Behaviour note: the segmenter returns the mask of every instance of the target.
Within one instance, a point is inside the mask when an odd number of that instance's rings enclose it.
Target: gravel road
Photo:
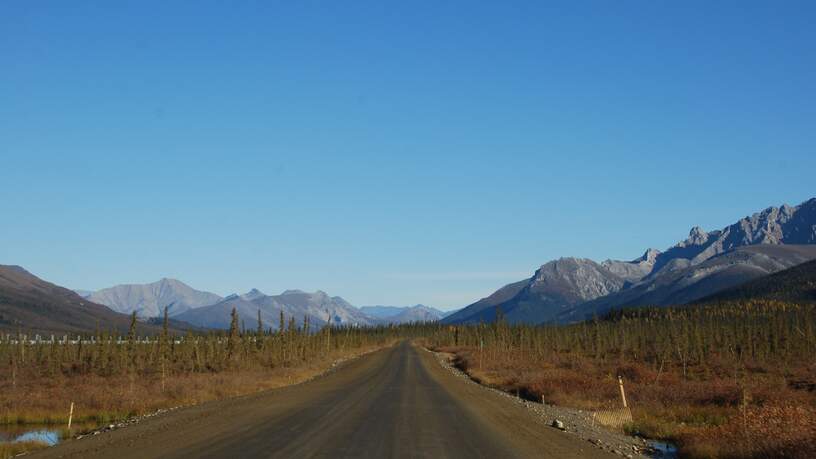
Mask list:
[[[404,342],[397,345],[342,364],[335,371],[303,384],[166,412],[123,428],[66,442],[31,455],[38,458],[77,457],[88,458],[107,457],[121,459],[136,458],[269,457],[292,458],[514,458],[603,458],[622,457],[600,449],[584,440],[549,426],[541,416],[504,396],[466,381],[439,364],[431,353]]]

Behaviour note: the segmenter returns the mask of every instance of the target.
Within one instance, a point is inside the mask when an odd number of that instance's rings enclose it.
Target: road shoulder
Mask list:
[[[480,384],[472,380],[469,376],[453,366],[446,356],[415,344],[417,351],[422,357],[423,364],[433,377],[467,408],[514,440],[517,445],[524,445],[538,457],[576,457],[576,448],[579,457],[648,457],[641,453],[647,445],[634,438],[582,422],[580,417],[570,417],[570,429],[565,431],[550,426],[555,418],[566,419],[565,414],[571,410],[547,406],[514,397],[509,394]]]

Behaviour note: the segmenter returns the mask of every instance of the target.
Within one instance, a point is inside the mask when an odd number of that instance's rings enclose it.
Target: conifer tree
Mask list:
[[[259,350],[263,348],[264,332],[263,324],[262,320],[261,311],[259,307],[258,312],[257,322],[258,320],[256,335],[256,346]]]
[[[161,388],[163,392],[166,386],[167,366],[167,353],[169,330],[168,307],[164,307],[162,332],[160,336],[159,349],[161,364]]]
[[[235,307],[233,307],[231,313],[231,320],[228,338],[227,349],[228,354],[227,356],[230,361],[233,359],[236,354],[239,337],[239,319],[237,311]]]
[[[282,336],[285,331],[285,319],[283,310],[280,311],[279,323],[279,327],[278,331]]]

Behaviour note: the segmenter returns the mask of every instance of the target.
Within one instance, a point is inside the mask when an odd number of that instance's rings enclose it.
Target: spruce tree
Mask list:
[[[228,360],[231,360],[235,356],[239,338],[239,319],[237,311],[235,307],[233,307],[231,313],[231,322],[229,331],[227,349],[228,347]]]
[[[166,381],[167,351],[169,331],[168,320],[168,307],[165,307],[163,317],[163,326],[159,344],[159,348],[161,363],[161,388],[164,392],[166,385]]]
[[[279,323],[279,327],[278,332],[282,335],[285,331],[285,319],[283,310],[281,310],[280,313]]]
[[[259,350],[263,348],[263,341],[264,331],[260,307],[258,310],[258,316],[257,320],[258,320],[256,336],[256,346]]]

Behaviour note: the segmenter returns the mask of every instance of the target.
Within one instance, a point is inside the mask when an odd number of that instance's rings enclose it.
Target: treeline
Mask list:
[[[816,351],[816,307],[812,304],[796,304],[774,301],[755,301],[750,300],[667,308],[642,308],[613,311],[604,317],[568,326],[550,326],[510,325],[500,318],[497,322],[477,325],[440,327],[430,335],[430,343],[439,346],[469,346],[482,348],[484,352],[501,353],[520,358],[548,359],[558,355],[574,354],[599,359],[619,359],[623,362],[645,362],[660,366],[672,362],[680,365],[685,373],[687,366],[727,362],[784,365],[812,362]]]
[[[0,374],[8,375],[13,387],[20,383],[21,378],[87,375],[103,376],[160,377],[163,385],[165,380],[173,375],[197,373],[212,373],[291,366],[340,351],[385,344],[399,337],[413,336],[415,327],[324,327],[316,333],[310,326],[307,317],[301,327],[297,325],[294,317],[280,316],[280,327],[278,331],[264,329],[259,320],[257,328],[246,330],[239,327],[238,316],[233,310],[231,328],[227,331],[213,331],[205,334],[189,332],[181,336],[171,333],[165,316],[163,332],[156,337],[145,339],[136,335],[137,321],[133,315],[129,335],[122,336],[106,332],[99,332],[94,336],[78,337],[67,342],[61,340],[33,341],[21,333],[0,337]]]
[[[234,313],[230,330],[180,336],[169,333],[167,326],[159,336],[149,341],[140,340],[135,331],[135,317],[129,335],[122,336],[101,332],[91,340],[82,340],[74,344],[46,341],[32,344],[15,335],[0,338],[0,374],[8,375],[15,384],[21,373],[43,376],[95,374],[101,376],[120,375],[168,377],[173,374],[218,372],[229,370],[284,367],[342,350],[384,344],[397,339],[424,337],[429,345],[475,347],[494,357],[543,360],[568,355],[654,364],[656,368],[674,364],[686,371],[687,367],[718,363],[797,365],[813,361],[816,350],[816,305],[771,301],[736,301],[693,306],[664,308],[642,308],[616,311],[597,319],[567,326],[507,324],[499,311],[499,320],[491,323],[452,326],[435,323],[372,327],[324,327],[318,331],[311,330],[308,320],[298,327],[294,317],[282,317],[279,331],[265,330],[260,323],[256,329],[242,330]]]

